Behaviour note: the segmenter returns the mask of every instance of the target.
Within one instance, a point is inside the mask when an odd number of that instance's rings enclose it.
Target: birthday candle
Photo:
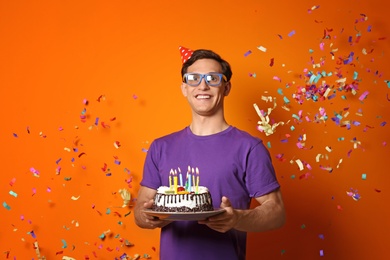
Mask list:
[[[196,176],[197,174],[196,179],[197,177],[196,182],[196,193],[198,193],[199,181],[199,171],[197,167],[196,170]]]
[[[189,177],[190,167],[189,165],[187,170],[186,177],[185,188],[188,192],[189,190]]]
[[[188,178],[188,191],[191,192],[191,185],[192,187],[191,179],[191,175],[189,172],[188,175],[189,173]]]
[[[177,191],[177,186],[178,182],[177,177],[177,171],[175,170],[173,179],[174,181],[174,192],[176,195]]]
[[[182,175],[180,168],[178,168],[180,180],[180,186],[184,187],[183,186],[183,182]]]
[[[194,187],[193,191],[194,190],[195,192],[195,188],[196,184],[195,179],[194,168],[192,168],[192,180]]]
[[[172,168],[169,174],[169,188],[172,189],[172,177],[173,171]]]

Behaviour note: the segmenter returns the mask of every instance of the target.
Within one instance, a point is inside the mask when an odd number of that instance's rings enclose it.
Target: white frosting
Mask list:
[[[162,186],[158,188],[157,192],[157,196],[155,202],[156,206],[171,207],[187,207],[191,209],[197,207],[199,207],[199,203],[200,201],[196,199],[188,199],[195,195],[196,196],[198,196],[202,194],[208,193],[208,188],[201,186],[198,187],[198,193],[196,194],[170,194],[164,193],[169,190],[170,190],[170,188],[166,186]],[[168,197],[173,197],[171,196],[175,196],[179,199],[168,199]],[[159,199],[160,195],[161,193],[164,199]],[[165,195],[170,195],[168,196],[163,196]],[[191,190],[194,191],[194,188]]]

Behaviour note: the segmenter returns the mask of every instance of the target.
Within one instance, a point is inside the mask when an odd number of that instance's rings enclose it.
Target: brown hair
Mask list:
[[[212,59],[216,61],[221,64],[222,70],[222,72],[226,77],[229,82],[232,76],[232,71],[229,63],[223,59],[216,53],[210,50],[203,49],[199,49],[194,51],[190,59],[189,59],[182,65],[181,74],[182,78],[186,72],[187,74],[187,70],[189,66],[190,66],[196,61],[200,59]]]

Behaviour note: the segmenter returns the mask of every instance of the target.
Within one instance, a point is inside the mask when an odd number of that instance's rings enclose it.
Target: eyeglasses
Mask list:
[[[201,82],[204,77],[204,79],[208,86],[213,86],[215,87],[220,86],[222,79],[227,80],[226,76],[220,73],[209,73],[205,74],[195,73],[185,73],[183,77],[183,82],[189,85],[194,87],[200,85]]]

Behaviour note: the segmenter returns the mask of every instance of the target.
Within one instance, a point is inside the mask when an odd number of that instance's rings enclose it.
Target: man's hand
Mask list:
[[[137,200],[137,203],[134,210],[135,221],[138,226],[142,228],[152,229],[156,228],[160,228],[170,223],[170,221],[162,220],[159,219],[155,217],[149,215],[144,212],[144,210],[149,209],[151,209],[153,204],[153,198],[156,192],[156,191],[145,187],[141,187]]]
[[[159,218],[149,215],[143,212],[142,213],[142,214],[145,220],[144,220],[147,225],[151,227],[149,228],[161,228],[171,222],[167,221],[161,220]],[[151,208],[153,204],[153,200],[148,201],[143,204],[143,209],[149,209]]]
[[[223,213],[198,222],[200,224],[204,224],[208,226],[210,228],[219,232],[224,233],[235,227],[235,226],[239,220],[239,214],[232,206],[230,201],[227,197],[223,196],[221,202],[220,208],[225,209],[225,212]]]

